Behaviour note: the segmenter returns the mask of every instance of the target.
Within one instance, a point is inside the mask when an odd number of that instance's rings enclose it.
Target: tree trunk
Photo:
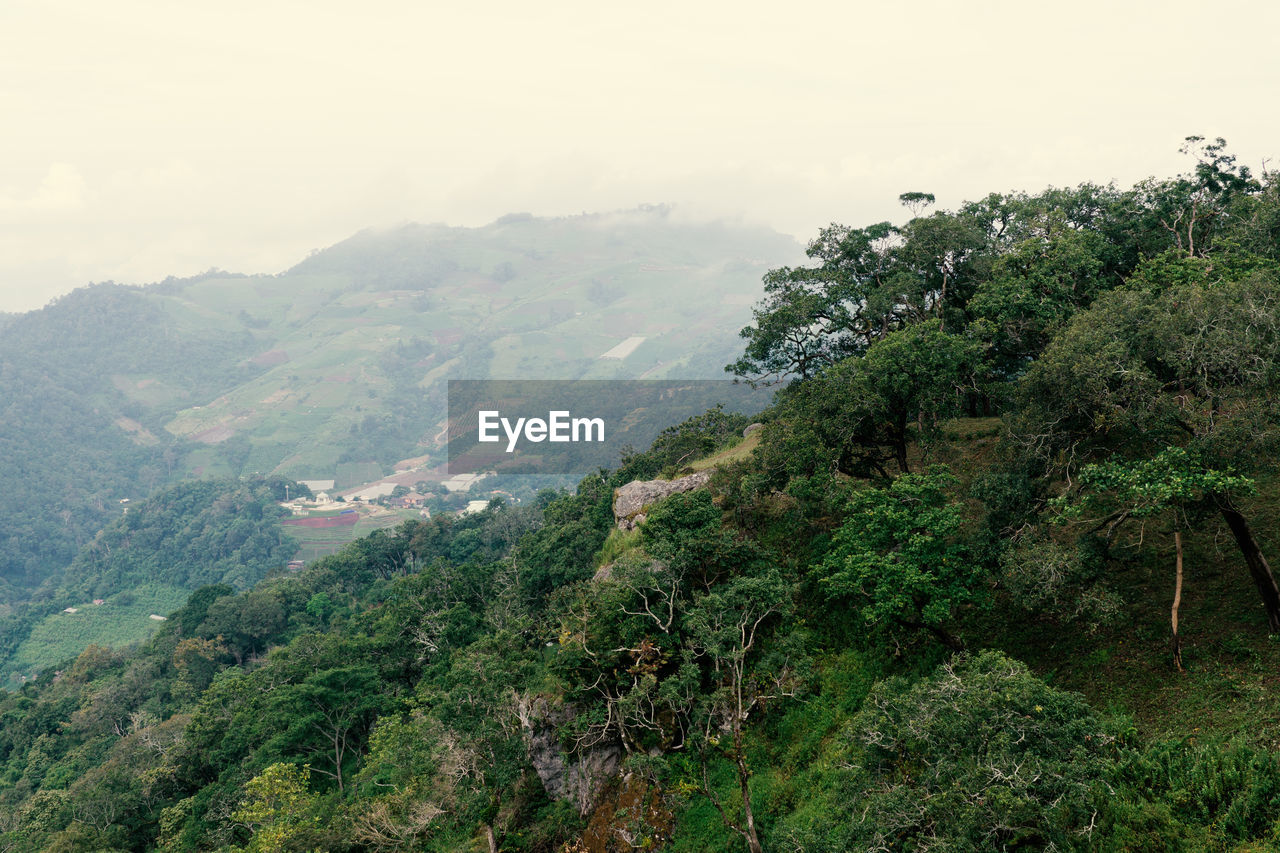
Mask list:
[[[751,802],[749,787],[750,772],[746,764],[742,746],[740,733],[735,732],[735,738],[736,760],[744,813],[744,837],[747,842],[750,853],[763,853],[763,849],[758,837]]]
[[[1183,672],[1181,653],[1181,644],[1178,629],[1178,614],[1182,589],[1183,573],[1183,552],[1180,532],[1175,531],[1174,535],[1176,554],[1175,585],[1175,593],[1171,610],[1172,644],[1173,659],[1179,672]]]
[[[1228,525],[1240,549],[1257,588],[1267,615],[1269,630],[1272,633],[1280,632],[1280,588],[1265,557],[1244,516],[1234,507],[1229,498],[1219,499],[1218,505],[1224,519]]]
[[[899,433],[899,437],[895,439],[893,448],[895,460],[900,470],[900,474],[910,474],[910,470],[907,457],[907,446],[906,429],[905,425]]]

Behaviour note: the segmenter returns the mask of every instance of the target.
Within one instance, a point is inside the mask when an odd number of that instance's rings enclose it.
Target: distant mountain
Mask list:
[[[39,311],[4,317],[0,351],[0,482],[6,483],[5,522],[0,528],[0,602],[20,601],[70,560],[127,498],[137,498],[181,477],[276,473],[295,478],[336,480],[338,489],[379,476],[405,457],[437,458],[447,378],[723,377],[722,366],[740,353],[737,331],[748,321],[766,269],[800,259],[802,249],[790,238],[762,228],[677,222],[664,207],[552,219],[511,215],[481,229],[415,225],[359,233],[276,276],[213,273],[139,288],[105,284],[80,289]],[[643,340],[622,358],[600,358],[628,338]]]

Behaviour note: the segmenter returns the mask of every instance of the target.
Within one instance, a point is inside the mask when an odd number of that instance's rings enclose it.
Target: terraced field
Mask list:
[[[545,220],[517,217],[475,230],[412,225],[395,231],[362,233],[308,259],[281,276],[207,277],[153,293],[178,329],[197,328],[253,339],[245,381],[211,399],[144,375],[117,376],[116,387],[137,405],[163,412],[164,430],[191,443],[186,470],[276,473],[298,478],[339,480],[339,488],[377,480],[396,457],[439,454],[432,439],[445,420],[443,386],[447,378],[613,378],[638,377],[723,378],[722,366],[739,350],[738,330],[748,322],[764,271],[800,255],[791,238],[758,229],[671,225],[660,210],[615,216]]]
[[[377,514],[361,514],[358,521],[354,524],[331,527],[313,528],[291,525],[286,528],[289,535],[299,542],[300,547],[294,559],[310,562],[339,550],[345,545],[378,529],[394,527],[405,521],[422,518],[416,510],[386,510],[380,509]]]

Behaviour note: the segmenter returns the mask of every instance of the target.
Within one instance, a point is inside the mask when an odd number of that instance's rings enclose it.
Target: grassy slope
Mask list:
[[[760,439],[760,432],[756,431],[740,441],[715,453],[708,457],[693,462],[688,467],[695,472],[718,466],[732,463],[749,457],[759,445]]]
[[[1053,685],[1082,693],[1099,711],[1131,717],[1141,737],[1151,740],[1217,740],[1235,736],[1267,749],[1280,749],[1280,708],[1273,700],[1280,685],[1280,638],[1267,636],[1265,617],[1246,569],[1222,523],[1210,518],[1192,531],[1184,531],[1185,573],[1180,618],[1185,672],[1176,672],[1169,653],[1169,612],[1173,591],[1172,531],[1149,523],[1126,561],[1112,565],[1112,583],[1126,603],[1117,625],[1095,632],[1046,618],[1009,618],[1009,609],[987,616],[961,616],[960,632],[972,650],[995,647],[1023,661]],[[768,717],[747,744],[757,818],[767,827],[783,815],[808,816],[819,825],[833,809],[830,770],[833,761],[841,760],[844,729],[874,682],[886,675],[854,648],[818,649],[812,662],[818,689],[780,715]],[[989,465],[999,439],[998,418],[962,419],[944,425],[950,442],[927,457],[915,450],[909,459],[915,468],[934,462],[946,463],[959,478],[962,495],[975,475]],[[679,810],[672,851],[719,850],[725,834],[721,817],[704,798],[692,798]],[[1273,560],[1280,559],[1276,534],[1280,529],[1280,479],[1262,483],[1259,496],[1246,508],[1256,533]],[[615,530],[596,559],[597,566],[636,546],[634,539]],[[745,442],[692,465],[699,470],[750,453]],[[923,675],[942,659],[942,648],[912,661],[914,675]],[[734,781],[727,765],[719,768],[721,791],[732,791]]]

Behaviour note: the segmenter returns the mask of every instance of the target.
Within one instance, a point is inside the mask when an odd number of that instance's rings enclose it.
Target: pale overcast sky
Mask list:
[[[731,217],[767,224],[805,241],[831,220],[859,224],[902,215],[895,197],[906,190],[934,191],[944,207],[994,191],[1172,175],[1188,166],[1176,149],[1185,135],[1225,136],[1234,152],[1256,169],[1264,157],[1280,157],[1280,5],[1266,2],[896,2],[506,2],[276,2],[82,2],[1,0],[0,31],[0,310],[27,310],[88,281],[146,282],[216,267],[243,272],[277,272],[362,228],[416,221],[478,226],[513,210],[553,216],[668,202],[690,218]]]

